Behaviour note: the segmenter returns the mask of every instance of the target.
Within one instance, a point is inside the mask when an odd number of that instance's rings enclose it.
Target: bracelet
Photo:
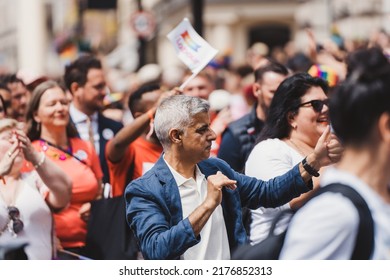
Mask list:
[[[35,165],[34,166],[35,169],[37,169],[45,162],[46,156],[45,158],[45,153],[43,152],[41,152],[41,156],[42,154],[40,161]]]
[[[319,172],[310,165],[308,163],[306,159],[308,157],[305,157],[302,161],[303,168],[308,172],[311,176],[318,177],[320,176]]]

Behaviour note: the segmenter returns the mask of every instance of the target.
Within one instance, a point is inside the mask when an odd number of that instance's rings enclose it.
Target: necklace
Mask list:
[[[298,147],[299,146],[295,144],[291,138],[287,140],[291,141],[290,142],[296,149],[301,155],[306,156],[306,154]]]
[[[40,139],[39,141],[42,151],[43,151],[49,156],[55,159],[59,159],[59,160],[63,161],[72,157],[72,148],[70,144],[67,149],[62,149],[62,148],[43,139]]]

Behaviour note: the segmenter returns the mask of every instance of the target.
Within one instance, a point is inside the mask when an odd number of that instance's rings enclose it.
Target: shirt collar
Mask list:
[[[70,107],[69,112],[71,116],[73,121],[75,124],[80,123],[86,122],[88,116],[76,108],[72,102],[70,105]],[[91,121],[93,122],[97,122],[98,117],[98,113],[96,111],[91,117]]]
[[[194,178],[186,178],[179,173],[172,167],[171,167],[165,159],[163,156],[163,158],[164,162],[166,163],[172,174],[175,180],[178,187],[183,185],[190,180]],[[197,181],[199,179],[201,179],[198,177],[202,177],[203,178],[204,176],[197,165],[196,164],[195,171]]]

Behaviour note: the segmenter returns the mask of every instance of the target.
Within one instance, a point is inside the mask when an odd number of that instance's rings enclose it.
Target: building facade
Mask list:
[[[128,71],[135,71],[139,66],[140,47],[146,59],[141,63],[159,63],[162,67],[180,64],[166,36],[185,16],[192,20],[191,0],[115,0],[115,9],[101,10],[92,10],[87,7],[88,0],[0,0],[0,71],[15,71],[22,68],[42,73],[61,74],[66,63],[77,55],[82,47],[90,47],[107,57],[111,67],[116,67]],[[331,27],[335,24],[342,37],[353,39],[367,39],[376,28],[390,32],[390,0],[371,0],[367,1],[337,0],[242,0],[238,3],[234,0],[204,0],[203,17],[203,37],[222,54],[230,54],[233,64],[240,64],[245,61],[246,51],[253,43],[261,41],[267,44],[271,50],[284,45],[292,40],[298,48],[304,48],[307,40],[304,30],[308,25],[313,29],[319,41],[329,38]],[[154,17],[154,25],[152,33],[141,40],[134,28],[134,16],[141,7]]]

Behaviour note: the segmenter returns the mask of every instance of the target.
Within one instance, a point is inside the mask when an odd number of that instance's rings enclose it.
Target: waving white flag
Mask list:
[[[178,56],[182,61],[191,71],[193,75],[179,87],[183,89],[187,83],[201,71],[214,57],[218,51],[209,45],[193,28],[190,22],[187,18],[184,18],[181,23],[170,32],[167,36],[174,46]]]

